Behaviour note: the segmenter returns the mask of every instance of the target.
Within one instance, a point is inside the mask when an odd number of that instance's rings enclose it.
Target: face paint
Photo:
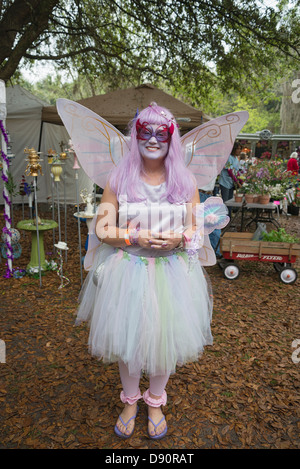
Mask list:
[[[138,138],[138,146],[140,153],[142,157],[152,159],[156,159],[164,157],[167,155],[169,146],[169,138],[165,140],[166,136],[165,131],[161,132],[163,126],[153,125],[151,126],[147,124],[144,128],[143,133],[144,139]],[[146,139],[147,136],[150,139]]]

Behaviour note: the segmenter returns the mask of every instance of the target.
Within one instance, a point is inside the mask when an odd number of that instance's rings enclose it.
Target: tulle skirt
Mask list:
[[[212,297],[209,281],[199,261],[191,263],[185,251],[159,257],[142,257],[104,244],[100,247],[92,268],[89,272],[82,288],[79,298],[80,305],[78,311],[76,322],[89,321],[90,327],[88,343],[90,353],[106,362],[114,362],[120,359],[128,366],[130,375],[139,376],[142,371],[152,376],[176,372],[176,366],[198,360],[202,353],[205,345],[213,343],[210,326],[212,313]]]

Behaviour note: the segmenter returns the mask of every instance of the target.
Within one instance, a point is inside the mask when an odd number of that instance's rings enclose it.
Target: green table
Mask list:
[[[55,221],[51,220],[45,220],[41,219],[41,224],[38,225],[39,237],[39,251],[38,250],[36,220],[22,220],[17,224],[17,228],[21,230],[30,231],[32,240],[31,251],[31,258],[27,268],[39,268],[39,254],[40,251],[40,261],[42,271],[47,267],[45,259],[44,244],[43,236],[45,231],[53,229],[59,225]]]

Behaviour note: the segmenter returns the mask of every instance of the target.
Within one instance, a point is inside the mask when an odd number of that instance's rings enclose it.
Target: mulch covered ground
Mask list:
[[[117,365],[105,365],[89,355],[87,347],[88,330],[86,326],[74,327],[74,321],[80,284],[80,275],[77,222],[73,215],[75,208],[68,206],[67,242],[69,247],[67,263],[64,258],[63,273],[70,281],[69,285],[59,290],[61,280],[56,272],[47,272],[42,278],[42,287],[38,279],[27,276],[20,279],[4,279],[5,259],[0,265],[0,338],[6,345],[6,363],[0,363],[0,448],[41,449],[205,449],[211,448],[236,449],[294,449],[300,447],[299,395],[299,355],[293,341],[300,338],[299,306],[300,302],[299,278],[294,285],[285,285],[279,281],[278,274],[271,264],[241,262],[241,275],[236,281],[227,281],[218,265],[207,268],[214,291],[214,311],[212,325],[214,344],[206,349],[201,360],[178,369],[177,373],[171,377],[167,387],[168,401],[164,409],[169,429],[167,437],[157,443],[147,438],[147,416],[145,403],[141,402],[134,435],[130,440],[120,440],[114,435],[113,427],[122,407],[119,398],[121,389]],[[31,239],[29,233],[21,232],[22,256],[14,261],[14,268],[25,268],[30,258]],[[280,222],[290,234],[299,234],[299,217],[288,217],[281,215]],[[45,251],[49,260],[53,251],[52,231],[45,234]],[[15,225],[22,217],[22,211],[17,208],[13,211]],[[83,254],[87,227],[81,223]],[[41,218],[52,219],[50,209],[40,213]],[[142,392],[147,386],[147,378],[143,376],[141,384]],[[61,212],[62,232],[65,221]],[[300,274],[299,259],[295,267]]]

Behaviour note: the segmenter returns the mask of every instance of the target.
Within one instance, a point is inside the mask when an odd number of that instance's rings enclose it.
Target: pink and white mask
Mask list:
[[[140,124],[139,119],[136,126],[137,130],[138,147],[142,157],[152,159],[158,159],[167,156],[171,134],[169,130],[167,125],[151,125],[147,123]]]

